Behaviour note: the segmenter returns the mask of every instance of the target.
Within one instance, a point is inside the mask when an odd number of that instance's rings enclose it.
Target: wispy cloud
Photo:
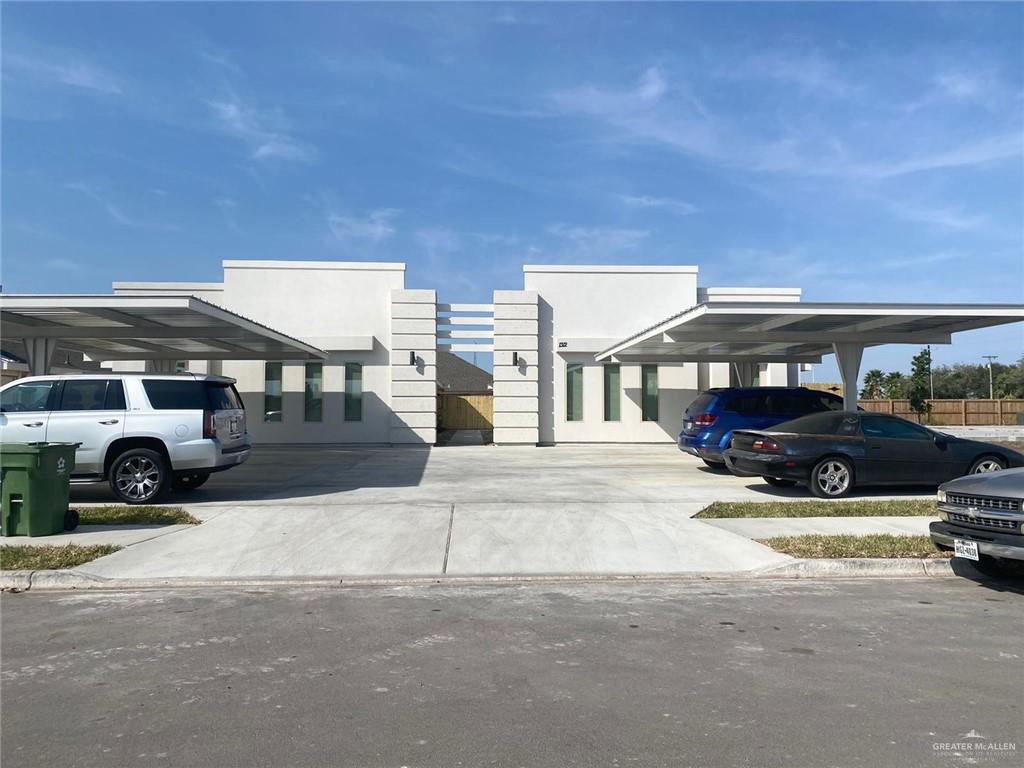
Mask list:
[[[749,121],[726,120],[707,107],[684,82],[672,83],[662,67],[650,67],[629,88],[589,85],[552,93],[547,101],[564,117],[587,118],[604,130],[606,140],[659,146],[723,166],[757,172],[868,180],[878,180],[937,170],[980,166],[1019,158],[1024,152],[1024,138],[1019,130],[968,134],[969,129],[939,131],[927,120],[918,131],[899,124],[884,124],[880,116],[871,131],[859,134],[836,123],[801,122],[793,118],[782,121],[781,128],[751,130]],[[959,85],[961,92],[970,89],[964,84]]]
[[[613,130],[621,138],[631,141],[651,142],[664,145],[679,151],[703,157],[716,158],[723,156],[722,127],[711,119],[705,106],[683,89],[673,92],[664,71],[658,67],[650,67],[642,73],[632,87],[614,88],[590,85],[552,93],[549,100],[564,115],[590,118]],[[665,99],[671,93],[673,98]]]
[[[936,226],[951,230],[976,230],[985,227],[989,221],[988,217],[980,214],[969,214],[962,209],[950,206],[929,207],[903,203],[897,203],[892,206],[893,212],[898,216],[907,220]]]
[[[728,65],[715,73],[720,77],[751,82],[770,81],[786,87],[794,86],[805,93],[831,97],[849,97],[862,88],[853,82],[826,54],[816,49],[804,50],[772,50],[750,53],[732,59]]]
[[[241,67],[236,63],[230,55],[222,51],[209,49],[198,52],[199,57],[205,61],[229,72],[234,75],[244,77],[245,74]]]
[[[69,272],[81,272],[85,267],[79,262],[64,258],[54,258],[46,261],[45,265],[47,269]]]
[[[458,232],[444,227],[421,228],[415,232],[415,239],[431,257],[454,252],[461,248],[461,237]]]
[[[38,83],[71,87],[111,95],[122,94],[122,86],[120,78],[108,71],[92,63],[74,55],[62,54],[52,51],[44,57],[26,55],[14,52],[5,52],[3,59],[5,69]]]
[[[236,199],[224,196],[215,198],[212,202],[213,206],[220,211],[226,225],[233,230],[238,231],[240,230],[237,220],[236,213],[238,206]]]
[[[344,215],[330,210],[326,215],[327,225],[335,239],[344,242],[363,240],[375,244],[383,241],[393,236],[397,231],[392,221],[400,214],[400,209],[390,208],[380,208],[369,211],[365,216]]]
[[[80,181],[65,183],[64,188],[87,196],[101,206],[114,221],[122,226],[170,231],[179,230],[176,225],[150,219],[137,217],[128,213],[119,205],[113,202],[100,188]]]
[[[262,111],[247,105],[235,96],[224,100],[211,100],[206,102],[212,111],[216,126],[223,132],[243,142],[246,146],[252,158],[262,160],[277,159],[308,163],[314,162],[317,155],[314,147],[290,135],[283,127],[283,120],[277,112]]]
[[[643,229],[568,226],[561,223],[551,224],[546,230],[549,235],[569,244],[571,248],[576,254],[596,257],[611,256],[621,252],[634,250],[649,237],[651,231]]]
[[[619,200],[628,207],[646,209],[663,209],[677,215],[684,216],[692,215],[698,212],[698,208],[689,202],[678,199],[662,197],[644,196],[620,195]]]

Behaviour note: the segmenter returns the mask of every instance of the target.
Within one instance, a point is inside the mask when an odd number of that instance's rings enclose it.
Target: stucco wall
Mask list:
[[[282,370],[283,414],[281,422],[263,422],[264,363],[256,361],[224,361],[223,374],[238,379],[238,387],[246,402],[249,428],[255,440],[263,442],[323,442],[386,443],[390,441],[390,315],[391,291],[404,287],[404,264],[350,262],[224,261],[224,299],[228,309],[321,348],[330,353],[323,370],[324,422],[304,422],[304,363],[286,362]],[[363,363],[363,421],[343,421],[344,365],[348,362]],[[369,337],[372,350],[359,349]]]
[[[675,439],[681,414],[697,390],[697,364],[659,365],[659,422],[640,421],[640,365],[621,365],[621,416],[618,422],[604,422],[602,366],[594,361],[594,354],[613,342],[697,303],[697,268],[685,266],[618,267],[614,266],[528,265],[524,267],[524,287],[539,294],[539,442],[544,443],[584,441],[605,442],[668,442]],[[584,363],[584,405],[583,422],[566,421],[565,372],[567,361]]]

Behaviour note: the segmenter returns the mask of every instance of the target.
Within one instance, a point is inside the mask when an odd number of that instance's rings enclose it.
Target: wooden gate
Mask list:
[[[440,425],[441,429],[474,429],[485,430],[493,428],[493,395],[475,395],[443,394],[438,396],[438,404]]]

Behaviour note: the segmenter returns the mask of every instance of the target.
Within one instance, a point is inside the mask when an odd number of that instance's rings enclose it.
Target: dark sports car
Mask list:
[[[897,417],[865,412],[828,412],[805,416],[762,431],[735,431],[730,448],[723,453],[729,471],[742,476],[762,476],[769,484],[779,487],[807,485],[815,495],[825,499],[846,496],[857,485],[935,485],[964,475],[1024,466],[1024,455],[1002,446],[964,439],[941,433]]]

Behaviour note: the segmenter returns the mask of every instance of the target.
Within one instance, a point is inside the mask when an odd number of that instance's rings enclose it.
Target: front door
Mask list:
[[[9,443],[39,442],[45,440],[46,428],[51,400],[54,393],[56,380],[33,380],[13,384],[0,393],[0,442]]]
[[[865,441],[866,481],[890,484],[930,484],[940,482],[948,477],[949,453],[937,445],[931,432],[919,426],[900,419],[878,414],[862,414],[861,426]]]
[[[125,398],[122,382],[118,379],[85,378],[65,380],[57,405],[51,413],[46,430],[46,441],[51,442],[69,442],[81,444],[76,451],[74,475],[91,475],[102,474],[107,447],[116,439],[123,435],[126,412]]]

